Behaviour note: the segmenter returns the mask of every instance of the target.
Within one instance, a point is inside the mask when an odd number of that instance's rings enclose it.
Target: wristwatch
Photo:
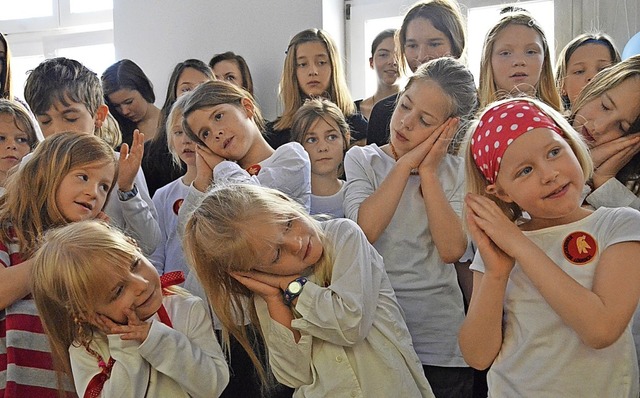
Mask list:
[[[128,191],[124,192],[118,189],[117,193],[118,197],[121,201],[127,201],[134,197],[138,194],[138,189],[134,182],[133,187],[130,191]]]
[[[306,277],[299,277],[289,283],[288,287],[284,290],[284,301],[286,305],[291,305],[292,301],[299,296],[302,292],[304,286],[308,281]]]

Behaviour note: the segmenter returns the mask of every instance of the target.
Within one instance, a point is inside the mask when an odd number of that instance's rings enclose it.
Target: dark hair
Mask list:
[[[196,59],[188,59],[183,62],[178,63],[174,68],[169,80],[165,101],[162,107],[158,127],[158,131],[156,135],[147,145],[143,159],[144,169],[152,172],[155,170],[165,170],[161,165],[157,165],[158,155],[168,153],[168,145],[166,133],[166,121],[173,105],[177,99],[176,93],[178,81],[183,72],[188,68],[194,69],[202,73],[211,80],[215,80],[213,74],[210,68],[203,61]]]
[[[563,102],[564,106],[567,110],[571,108],[571,103],[567,95],[562,95],[562,90],[567,73],[568,64],[571,57],[577,49],[587,44],[597,44],[605,46],[608,50],[613,65],[621,61],[621,57],[611,37],[602,32],[595,32],[593,33],[585,33],[576,37],[564,47],[558,57],[556,67],[555,76],[556,86]]]
[[[109,66],[103,73],[101,77],[104,94],[104,101],[108,105],[110,113],[114,116],[120,126],[124,142],[131,143],[136,124],[118,113],[116,106],[109,100],[109,96],[118,90],[125,89],[138,91],[143,98],[149,103],[155,103],[155,96],[152,83],[139,66],[129,59],[123,59]]]
[[[397,31],[397,29],[389,28],[391,29],[386,29],[382,31],[376,36],[372,42],[371,49],[371,56],[373,57],[375,52],[377,48],[385,39],[394,37]]]
[[[38,115],[46,113],[56,100],[67,106],[69,100],[84,105],[92,116],[95,116],[99,106],[104,104],[102,87],[96,73],[90,70],[78,61],[62,57],[45,60],[29,73],[24,90],[25,99],[34,114]]]
[[[397,35],[397,49],[399,56],[399,62],[401,69],[406,71],[407,65],[404,46],[406,42],[406,35],[409,23],[417,18],[421,18],[429,20],[436,29],[444,34],[449,40],[452,52],[451,56],[458,59],[462,57],[466,46],[466,36],[463,17],[458,4],[456,0],[428,0],[416,2],[406,14],[403,20],[402,25]]]
[[[0,59],[0,64],[2,67],[2,71],[0,74],[0,98],[4,98],[13,99],[13,95],[11,83],[11,79],[10,60],[11,58],[8,43],[4,35],[0,31],[0,42],[4,43],[5,51],[5,56]]]
[[[229,60],[235,61],[241,73],[242,78],[243,82],[242,87],[246,90],[251,94],[254,95],[254,90],[252,78],[248,65],[243,57],[234,53],[235,52],[228,51],[226,52],[214,55],[209,62],[209,66],[212,70],[216,64],[222,61]]]

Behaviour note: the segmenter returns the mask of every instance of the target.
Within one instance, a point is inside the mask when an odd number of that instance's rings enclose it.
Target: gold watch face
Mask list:
[[[290,293],[294,295],[299,294],[302,289],[303,285],[298,281],[294,281],[289,284],[287,289]]]

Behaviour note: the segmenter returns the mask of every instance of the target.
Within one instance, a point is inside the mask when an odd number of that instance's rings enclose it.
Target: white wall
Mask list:
[[[257,99],[266,118],[272,119],[280,113],[277,96],[277,89],[284,61],[286,46],[293,35],[307,28],[325,28],[343,46],[343,20],[340,0],[249,0],[233,1],[211,0],[162,0],[144,1],[114,0],[114,39],[117,59],[129,58],[138,64],[154,83],[157,104],[161,105],[164,100],[170,74],[176,64],[188,58],[198,58],[207,63],[214,54],[230,50],[242,55],[249,65],[252,75]]]

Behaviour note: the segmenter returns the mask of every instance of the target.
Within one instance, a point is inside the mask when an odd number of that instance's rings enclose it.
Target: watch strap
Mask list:
[[[304,286],[308,281],[309,280],[305,277],[301,277],[297,278],[288,285],[290,285],[293,283],[299,283],[300,285],[300,290],[297,292],[293,292],[287,287],[284,292],[284,301],[286,305],[291,305],[292,301],[299,296],[302,292]]]
[[[127,201],[134,197],[138,194],[138,189],[135,183],[134,182],[133,187],[130,191],[124,191],[124,192],[118,189],[117,194],[118,194],[118,198],[122,201]]]

